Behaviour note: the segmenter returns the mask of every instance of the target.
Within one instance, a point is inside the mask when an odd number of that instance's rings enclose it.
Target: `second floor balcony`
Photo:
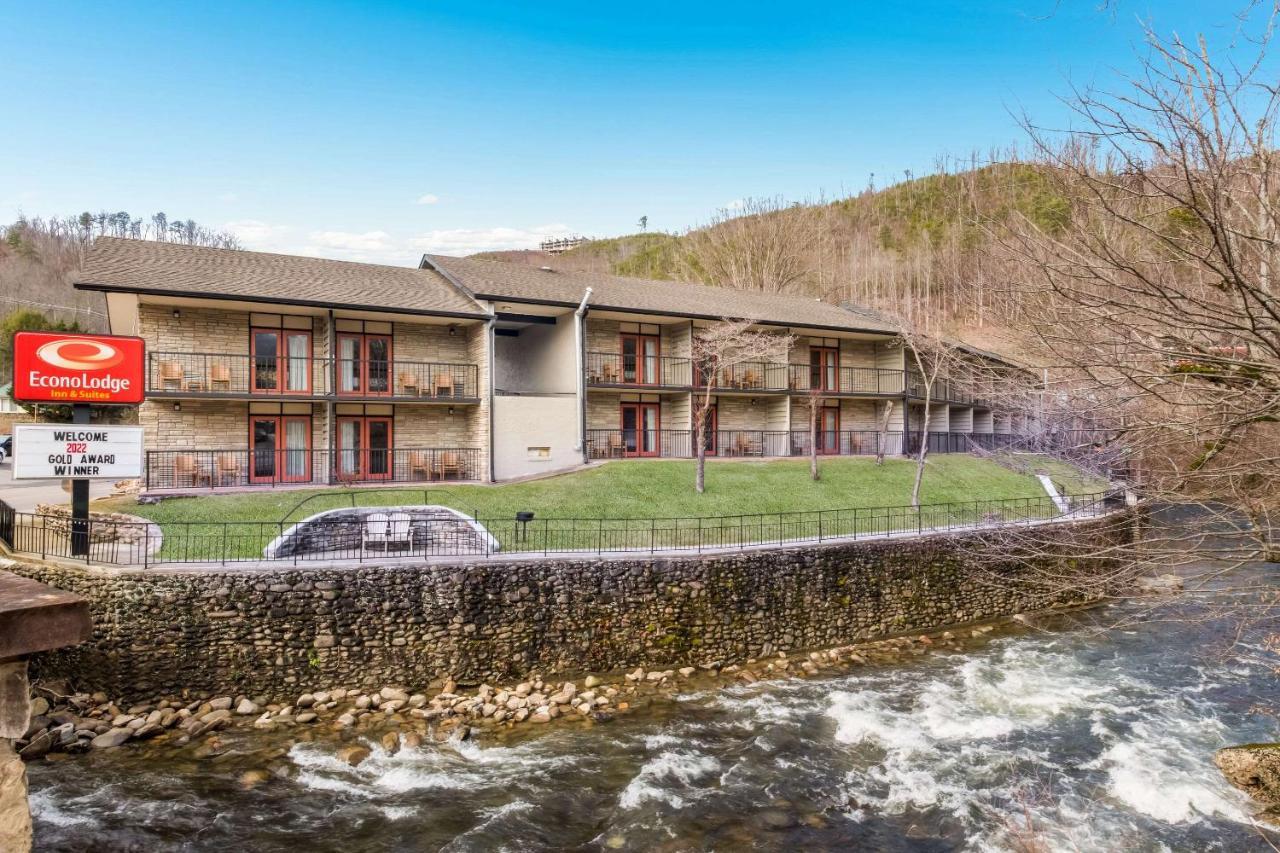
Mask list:
[[[586,372],[588,385],[683,389],[711,387],[724,392],[742,391],[755,392],[807,393],[813,388],[831,395],[897,395],[903,392],[903,371],[870,367],[794,364],[754,361],[740,362],[713,370],[689,358],[601,352],[587,352]]]
[[[480,396],[477,365],[376,359],[339,359],[305,356],[259,356],[219,353],[148,352],[147,394],[173,397],[280,398],[311,398],[387,399],[397,401],[472,401]]]

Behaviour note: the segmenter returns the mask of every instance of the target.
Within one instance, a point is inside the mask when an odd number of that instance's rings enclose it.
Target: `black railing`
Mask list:
[[[395,483],[483,479],[483,452],[475,448],[396,448],[392,449],[312,450],[167,450],[147,452],[144,480],[146,490],[185,490],[263,486],[284,486],[343,483]]]
[[[620,518],[536,518],[524,521],[512,516],[479,519],[451,516],[424,530],[424,522],[391,517],[405,513],[374,513],[365,517],[308,521],[310,550],[280,547],[294,522],[165,522],[159,529],[151,523],[89,518],[90,554],[73,557],[86,562],[143,566],[166,563],[292,562],[385,559],[389,557],[442,558],[493,558],[510,554],[639,553],[693,551],[921,535],[1099,517],[1125,506],[1114,493],[1053,498],[1047,496],[925,505],[805,511],[714,517]],[[11,551],[30,556],[72,558],[70,523],[65,515],[17,513],[0,501],[0,536]]]
[[[819,431],[817,435],[818,453],[826,455],[843,455],[862,456],[883,454],[891,456],[903,454],[903,434],[899,432],[853,431]],[[791,432],[792,455],[809,455],[812,437],[808,430]]]
[[[619,353],[587,352],[585,366],[588,384],[660,387],[690,387],[693,380],[692,361],[687,358],[661,356],[625,355]]]
[[[964,382],[943,377],[935,378],[929,397],[932,402],[986,407],[990,407],[990,400]],[[908,397],[924,399],[927,386],[923,377],[916,371],[908,370],[905,379]]]
[[[241,354],[154,351],[148,353],[147,388],[149,392],[188,396],[241,395],[325,397],[336,395],[340,397],[387,397],[399,400],[416,399],[473,399],[479,396],[478,369],[477,365],[429,362],[334,359],[323,357],[255,356]],[[333,381],[336,364],[337,382]]]
[[[646,457],[689,458],[693,456],[691,430],[630,430],[588,429],[586,433],[586,454],[588,459],[609,459]]]
[[[865,367],[821,367],[805,364],[788,364],[789,389],[802,392],[817,391],[833,394],[860,394],[899,395],[903,393],[904,372],[900,370]]]

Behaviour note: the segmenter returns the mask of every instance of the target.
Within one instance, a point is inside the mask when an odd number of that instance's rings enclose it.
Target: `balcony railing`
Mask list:
[[[473,399],[479,396],[478,370],[477,365],[402,361],[336,360],[336,384],[334,380],[335,360],[325,357],[256,356],[220,353],[148,352],[147,392],[186,396],[257,395],[269,397],[385,397],[399,400],[420,399]]]
[[[692,382],[692,361],[687,358],[658,356],[624,355],[619,353],[587,352],[586,358],[587,383],[594,385],[619,385],[657,387],[666,386],[688,388]]]
[[[788,364],[789,389],[806,392],[816,389],[834,394],[901,394],[903,390],[903,371],[868,367],[830,367],[825,369],[806,364]]]
[[[399,483],[483,479],[483,452],[476,448],[395,448],[391,449],[319,450],[156,450],[147,452],[144,482],[146,490],[225,488],[252,486],[291,486],[309,484]]]
[[[990,401],[980,393],[971,389],[967,384],[954,380],[941,377],[934,380],[931,396],[931,400],[941,403],[946,402],[964,405],[986,407],[990,406]],[[915,398],[924,398],[927,384],[920,375],[913,371],[908,371],[906,377],[908,395]]]
[[[586,433],[586,454],[589,459],[600,459],[644,457],[692,458],[692,431],[684,430],[632,430],[588,429]]]

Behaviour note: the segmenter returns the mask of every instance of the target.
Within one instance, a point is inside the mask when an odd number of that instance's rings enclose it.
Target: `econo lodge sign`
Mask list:
[[[87,403],[98,405],[133,405],[142,402],[144,395],[144,344],[141,338],[134,337],[35,332],[17,332],[14,338],[14,372],[13,395],[19,402],[64,404]]]

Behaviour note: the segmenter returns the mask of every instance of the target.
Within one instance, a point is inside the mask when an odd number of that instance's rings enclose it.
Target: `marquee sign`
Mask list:
[[[131,426],[94,426],[82,424],[16,424],[13,428],[13,479],[81,478],[86,479],[129,479],[141,476],[143,455],[143,428]]]
[[[20,402],[65,404],[88,403],[99,405],[136,405],[144,399],[144,341],[136,337],[37,332],[16,332],[14,339],[14,372],[13,397]]]

